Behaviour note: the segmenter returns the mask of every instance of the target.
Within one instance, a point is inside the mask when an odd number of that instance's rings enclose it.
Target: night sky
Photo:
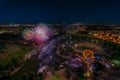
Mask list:
[[[80,22],[83,23],[120,23],[120,0],[0,0],[0,22],[18,23],[27,23],[31,22],[36,23],[40,22],[53,23],[63,23],[61,22],[68,23]]]

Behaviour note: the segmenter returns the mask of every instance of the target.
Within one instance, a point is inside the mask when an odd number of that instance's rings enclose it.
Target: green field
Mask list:
[[[19,45],[6,45],[6,49],[5,53],[1,56],[0,57],[0,65],[4,65],[8,64],[11,59],[21,57],[25,57],[23,56],[31,50],[28,48],[25,49],[25,50]]]
[[[5,45],[6,49],[6,51],[5,52],[1,54],[0,59],[0,66],[6,66],[10,63],[12,63],[10,62],[14,59],[18,59],[16,60],[20,59],[22,61],[24,57],[24,55],[31,51],[31,48],[16,44],[13,45],[12,43],[12,45],[9,44]],[[38,63],[35,62],[38,60],[34,59],[32,59],[26,62],[24,62],[23,66],[21,66],[20,70],[19,70],[12,74],[14,75],[10,76],[10,78],[6,80],[10,80],[9,79],[12,80],[20,80],[22,75],[23,75],[23,73],[31,71],[37,71],[38,67]]]
[[[116,59],[115,59],[111,61],[113,63],[119,66],[120,66],[120,60]]]

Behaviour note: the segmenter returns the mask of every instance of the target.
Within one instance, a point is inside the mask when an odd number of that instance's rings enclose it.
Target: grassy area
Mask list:
[[[62,78],[62,77],[55,75],[51,75],[49,80],[67,80]]]
[[[31,71],[36,73],[38,68],[38,62],[36,56],[33,56],[35,57],[31,57],[33,58],[31,59],[25,63],[21,69],[13,75],[11,76],[10,80],[22,80],[22,76],[24,72],[25,73],[31,72]]]
[[[120,60],[115,59],[111,61],[113,63],[117,65],[120,65]]]
[[[3,44],[5,45],[0,45],[2,47],[3,46],[7,47],[6,48],[5,52],[1,55],[0,56],[0,66],[5,66],[5,67],[10,63],[11,63],[12,60],[16,59],[20,59],[21,62],[23,58],[25,54],[26,54],[31,51],[31,48],[23,46],[24,45],[14,44],[6,44],[8,45]],[[19,70],[14,74],[10,77],[11,78],[7,80],[20,80],[22,77],[23,73],[31,71],[37,71],[38,67],[38,63],[36,62],[37,60],[32,59],[28,61],[22,66],[21,66],[20,70]],[[5,71],[4,69],[3,72]]]
[[[4,52],[5,57],[4,58],[0,58],[0,65],[5,65],[13,58],[23,57],[26,53],[30,51],[29,47],[28,49],[27,47],[24,51],[19,45],[7,45],[7,48],[5,54]]]

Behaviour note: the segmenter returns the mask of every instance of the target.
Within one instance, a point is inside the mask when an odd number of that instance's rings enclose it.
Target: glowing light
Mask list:
[[[33,32],[28,29],[27,29],[23,31],[23,38],[27,40],[33,39],[32,38],[33,34],[31,33]]]
[[[95,56],[92,54],[94,54],[92,50],[84,50],[83,52],[83,56],[86,60],[86,58],[90,58],[91,56],[91,58]]]
[[[23,35],[24,39],[32,41],[38,44],[44,43],[45,42],[52,36],[53,32],[52,30],[47,27],[47,25],[43,24],[38,24],[37,26],[31,29],[28,29],[23,31]]]

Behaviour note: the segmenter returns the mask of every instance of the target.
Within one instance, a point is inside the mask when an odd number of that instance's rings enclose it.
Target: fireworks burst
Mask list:
[[[22,36],[23,34],[23,38],[27,40],[31,40],[33,36],[32,31],[28,29],[26,29],[25,31],[24,29]]]
[[[45,42],[52,36],[53,32],[52,30],[47,27],[47,25],[43,24],[38,24],[37,26],[31,29],[24,30],[23,33],[23,38],[27,40],[32,41],[38,44],[44,43]]]

